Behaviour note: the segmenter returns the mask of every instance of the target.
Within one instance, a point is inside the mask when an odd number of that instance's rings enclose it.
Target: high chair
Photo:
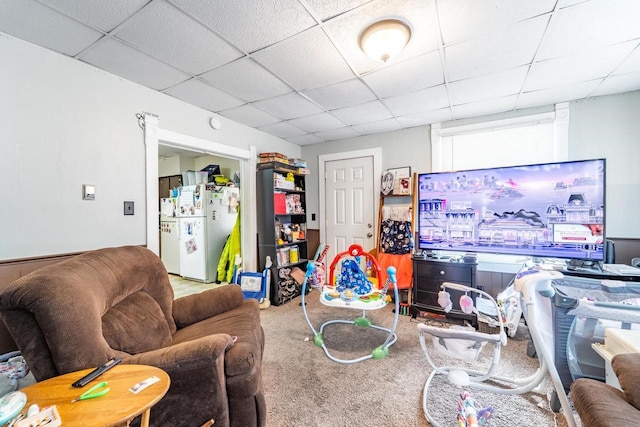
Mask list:
[[[399,311],[399,302],[395,267],[389,267],[387,271],[389,278],[381,288],[379,282],[367,279],[368,286],[361,277],[366,277],[362,271],[354,271],[355,275],[336,277],[334,273],[335,267],[344,263],[352,267],[358,264],[359,257],[365,257],[371,264],[371,270],[376,272],[377,277],[380,277],[380,268],[375,258],[370,254],[363,251],[360,245],[351,245],[348,250],[335,256],[330,268],[330,285],[322,288],[319,299],[322,304],[330,307],[362,310],[362,316],[352,320],[330,320],[323,323],[318,331],[313,327],[308,315],[305,300],[306,291],[308,280],[316,267],[313,262],[308,264],[302,288],[302,300],[301,304],[306,322],[314,334],[314,344],[322,348],[327,356],[332,360],[339,363],[350,364],[369,359],[381,359],[388,355],[389,347],[397,341],[396,329]],[[368,327],[387,332],[387,337],[384,342],[369,354],[351,359],[343,359],[333,356],[324,342],[323,333],[325,327],[332,324],[348,324],[363,327]],[[388,304],[387,295],[388,287],[393,285],[395,308],[392,328],[387,328],[372,324],[366,316],[366,311],[384,308]],[[356,282],[370,291],[358,293],[353,286]]]

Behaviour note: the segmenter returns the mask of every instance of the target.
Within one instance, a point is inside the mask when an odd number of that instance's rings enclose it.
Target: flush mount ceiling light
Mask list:
[[[372,24],[363,31],[359,40],[360,47],[371,59],[381,62],[386,62],[390,59],[399,54],[409,41],[411,34],[411,30],[408,24],[401,20],[397,19],[383,19]]]

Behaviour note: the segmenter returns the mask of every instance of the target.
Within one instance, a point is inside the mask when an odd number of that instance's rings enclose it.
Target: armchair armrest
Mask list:
[[[150,351],[128,356],[123,358],[123,363],[130,364],[142,364],[151,366],[155,366],[164,370],[170,369],[172,365],[204,359],[209,360],[214,360],[224,355],[227,350],[233,346],[233,340],[231,336],[227,334],[215,334],[176,344]]]
[[[625,354],[619,354],[613,357],[612,362],[612,366],[623,391],[626,400],[637,409],[640,409],[640,353],[629,353]]]
[[[178,329],[182,328],[241,306],[243,302],[243,297],[241,288],[237,285],[229,284],[231,285],[224,285],[195,294],[190,295],[176,299],[173,303],[173,317]]]
[[[230,425],[227,389],[227,380],[225,374],[225,351],[233,346],[233,340],[229,334],[215,334],[124,358],[122,363],[152,365],[164,370],[170,376],[171,384],[167,395],[154,406],[154,418],[166,421],[167,425],[200,425],[213,418],[221,425]],[[176,415],[177,407],[180,413]]]

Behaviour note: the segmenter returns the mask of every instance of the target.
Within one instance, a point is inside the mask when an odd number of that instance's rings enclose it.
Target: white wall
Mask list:
[[[252,144],[258,151],[278,151],[293,157],[300,157],[301,147],[223,118],[221,130],[214,131],[207,123],[211,113],[99,70],[80,62],[0,33],[0,166],[3,200],[0,221],[3,225],[0,237],[0,260],[83,251],[102,247],[146,243],[145,180],[145,148],[143,142],[143,130],[138,126],[137,113],[148,112],[158,115],[160,127],[174,131],[246,149]],[[82,184],[96,185],[96,201],[82,201]],[[124,200],[135,202],[135,216],[123,216]]]
[[[570,104],[569,155],[571,159],[606,158],[606,233],[608,237],[631,238],[640,238],[640,222],[638,218],[640,205],[640,91],[636,91],[617,95],[599,97]]]
[[[319,190],[318,175],[319,164],[318,159],[320,155],[351,151],[378,147],[382,148],[382,169],[410,166],[413,173],[429,171],[431,163],[430,144],[430,128],[425,126],[408,129],[347,139],[302,147],[302,158],[306,160],[312,173],[306,180],[307,223],[310,229],[319,229],[319,205],[318,194]],[[316,220],[312,221],[311,216],[315,212]]]
[[[158,173],[159,177],[170,176],[180,174],[182,170],[189,170],[181,168],[181,156],[176,155],[169,157],[165,157],[159,158],[158,163]]]

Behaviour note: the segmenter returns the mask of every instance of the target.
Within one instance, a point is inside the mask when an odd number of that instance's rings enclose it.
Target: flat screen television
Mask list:
[[[417,237],[419,249],[435,251],[456,251],[507,254],[546,258],[562,258],[603,261],[605,256],[605,159],[585,160],[449,172],[418,174],[418,196],[419,203]]]

